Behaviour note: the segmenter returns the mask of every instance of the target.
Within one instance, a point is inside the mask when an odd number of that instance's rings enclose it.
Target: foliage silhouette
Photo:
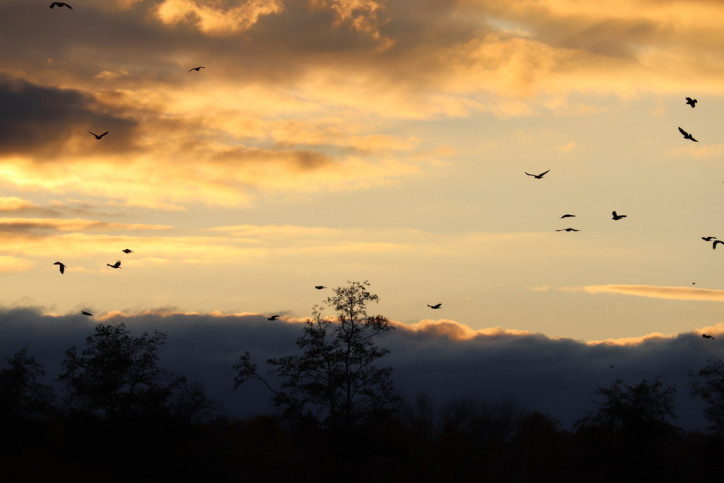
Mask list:
[[[385,317],[378,315],[372,316],[367,313],[367,304],[378,301],[378,296],[368,291],[369,281],[357,282],[349,281],[347,285],[335,288],[334,295],[326,298],[326,305],[314,305],[311,318],[306,321],[303,333],[295,343],[302,353],[267,360],[271,372],[281,380],[281,387],[275,389],[261,373],[247,350],[233,368],[237,371],[234,388],[238,388],[249,379],[255,379],[263,383],[273,394],[272,403],[283,409],[286,415],[304,418],[311,415],[324,422],[327,427],[349,431],[354,423],[377,411],[388,409],[398,401],[391,378],[392,367],[376,367],[376,361],[390,352],[376,344],[376,338],[392,329]],[[322,313],[329,305],[336,313],[334,320],[326,319]]]
[[[35,358],[28,355],[26,347],[7,359],[9,366],[0,371],[0,417],[9,419],[18,417],[25,418],[33,418],[41,416],[54,406],[54,394],[52,388],[48,385],[40,382],[40,378],[45,374],[44,368]]]
[[[708,361],[707,365],[695,374],[689,373],[694,378],[689,384],[690,393],[692,397],[699,397],[705,401],[706,405],[704,412],[706,418],[711,424],[709,429],[719,434],[724,434],[724,361],[718,360],[713,361]]]
[[[670,434],[676,428],[669,422],[669,418],[675,418],[673,398],[676,393],[676,388],[657,379],[651,384],[645,379],[635,386],[625,385],[621,379],[617,379],[609,388],[600,388],[596,391],[605,398],[600,404],[597,410],[589,413],[575,424],[579,427],[584,426],[601,428],[628,435],[640,437]]]
[[[136,337],[132,336],[124,323],[112,324],[98,324],[93,335],[86,337],[86,346],[80,354],[75,346],[66,350],[66,356],[62,364],[63,370],[58,379],[66,385],[66,403],[71,410],[97,416],[109,420],[137,416],[174,416],[189,419],[213,417],[217,408],[213,402],[206,398],[200,385],[189,385],[184,377],[176,376],[158,366],[158,350],[165,342],[166,336],[156,330],[150,335],[146,333]]]

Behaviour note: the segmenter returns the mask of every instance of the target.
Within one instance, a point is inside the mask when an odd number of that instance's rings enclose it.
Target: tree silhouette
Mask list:
[[[676,428],[668,422],[669,418],[675,418],[673,398],[676,393],[676,388],[657,379],[651,384],[645,379],[635,386],[625,385],[622,380],[618,379],[608,388],[600,388],[596,391],[605,398],[600,404],[597,410],[589,413],[575,424],[579,427],[585,426],[608,430],[637,438],[669,434]]]
[[[0,416],[4,418],[12,418],[21,417],[26,418],[39,416],[53,406],[54,395],[51,387],[39,381],[45,373],[43,366],[33,357],[27,355],[27,347],[7,359],[9,367],[0,370]]]
[[[165,343],[166,335],[156,331],[150,335],[146,333],[136,337],[132,336],[124,323],[104,325],[98,324],[93,335],[86,337],[86,346],[79,355],[75,345],[66,351],[66,357],[62,364],[64,371],[58,379],[65,383],[67,392],[66,402],[72,410],[91,413],[109,420],[132,416],[149,416],[153,415],[180,416],[191,419],[213,412],[213,403],[205,397],[200,385],[189,385],[184,377],[178,377],[158,366],[158,350]]]
[[[260,372],[247,350],[236,365],[235,390],[250,378],[262,382],[274,395],[272,399],[273,404],[283,408],[286,415],[307,416],[312,415],[323,421],[328,427],[349,431],[353,423],[378,410],[385,409],[397,401],[391,377],[392,367],[376,367],[375,362],[390,351],[377,346],[376,338],[393,328],[385,317],[378,315],[372,316],[367,313],[367,305],[371,302],[378,302],[378,296],[368,291],[369,282],[350,282],[346,286],[334,288],[334,295],[326,299],[326,305],[314,305],[311,319],[307,320],[301,336],[297,339],[296,344],[302,353],[267,360],[271,372],[281,379],[281,388],[274,388]],[[328,305],[337,313],[334,320],[326,319],[322,313]]]
[[[689,383],[690,394],[695,397],[699,397],[703,399],[707,405],[704,411],[704,414],[711,424],[710,429],[720,434],[724,433],[724,361],[718,360],[713,361],[708,361],[707,365],[703,368],[695,375],[689,374],[695,378]]]

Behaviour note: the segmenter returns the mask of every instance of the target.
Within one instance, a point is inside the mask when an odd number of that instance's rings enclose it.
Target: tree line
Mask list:
[[[394,328],[384,316],[368,314],[368,307],[379,300],[366,280],[337,287],[324,303],[315,305],[296,342],[297,353],[258,362],[250,352],[243,352],[234,366],[234,388],[242,392],[246,384],[262,384],[270,393],[270,414],[241,419],[229,417],[220,404],[206,396],[202,385],[159,367],[158,350],[166,343],[166,335],[157,331],[135,335],[122,323],[98,324],[83,346],[67,348],[58,379],[63,393],[58,395],[44,380],[44,367],[24,348],[8,358],[0,373],[0,481],[167,481],[178,478],[211,481],[528,481],[554,479],[561,481],[634,481],[658,479],[665,481],[719,481],[714,462],[724,454],[724,361],[712,361],[691,376],[688,392],[706,402],[705,415],[710,424],[708,433],[686,432],[672,423],[676,416],[673,400],[677,388],[659,379],[628,384],[620,379],[596,391],[597,403],[569,430],[562,429],[554,417],[522,407],[513,400],[460,399],[437,404],[423,393],[413,399],[402,397],[394,387],[391,367],[380,364],[389,351],[378,344],[379,336]]]

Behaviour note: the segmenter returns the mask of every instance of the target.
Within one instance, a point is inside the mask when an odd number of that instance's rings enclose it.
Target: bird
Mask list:
[[[67,265],[59,261],[57,261],[53,263],[55,264],[53,265],[59,265],[59,270],[61,274],[63,274]]]
[[[714,240],[712,246],[713,249],[716,249],[716,245],[719,243],[724,244],[724,241],[718,240]]]
[[[315,285],[314,289],[321,290],[328,287],[321,285]]]
[[[72,10],[72,8],[69,4],[62,2],[52,2],[50,5],[50,9],[54,8],[55,6],[62,7],[66,7],[71,10]]]
[[[614,364],[610,364],[609,368],[615,368],[615,365]]]
[[[524,173],[535,178],[536,179],[542,179],[544,175],[548,173],[551,170],[547,170],[547,171],[541,173],[536,175],[537,174],[533,174],[526,172]]]
[[[432,305],[427,304],[427,306],[431,308],[432,309],[438,309],[440,308],[442,304],[440,303],[436,303],[438,304]]]
[[[133,253],[134,251],[130,249],[126,248],[127,249],[123,249],[122,252],[128,254]]]
[[[685,139],[688,139],[694,142],[698,142],[691,134],[685,131],[680,127],[678,127],[678,129]]]
[[[612,219],[615,220],[619,220],[623,218],[627,217],[627,215],[618,215],[616,211],[612,211]]]
[[[101,140],[104,136],[108,134],[109,131],[105,131],[104,133],[100,134],[96,134],[90,131],[87,131],[97,139],[95,140]]]
[[[107,266],[108,266],[115,269],[121,268],[120,265],[121,265],[121,261],[119,260],[112,264],[107,264]]]
[[[196,66],[198,67],[194,67],[190,68],[188,72],[194,71],[199,72],[201,68],[202,69],[206,69],[205,68],[204,66]]]
[[[714,340],[716,339],[712,336],[708,334],[702,334],[702,336],[703,338],[708,339]]]
[[[690,107],[694,108],[696,103],[698,102],[697,99],[693,99],[689,97],[686,97],[686,104],[692,106]]]
[[[576,232],[580,231],[579,229],[571,228],[565,228],[563,229],[556,229],[556,231]]]
[[[708,242],[713,240],[717,238],[714,236],[707,236],[705,237],[701,237],[701,239]]]
[[[89,312],[85,311],[81,311],[81,314],[87,316],[92,316],[93,314]]]
[[[267,320],[273,321],[279,318],[281,316],[279,315],[271,315],[273,316],[267,317]]]
[[[577,215],[571,214],[565,214],[560,217],[561,219],[570,217],[574,217]]]

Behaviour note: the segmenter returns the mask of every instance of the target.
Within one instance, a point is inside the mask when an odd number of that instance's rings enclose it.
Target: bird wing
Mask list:
[[[686,136],[685,137],[689,135],[689,133],[688,133],[680,127],[678,127],[678,129],[682,135]]]
[[[100,137],[102,137],[108,134],[110,132],[108,131],[103,132],[105,133],[100,134]]]
[[[90,131],[87,131],[92,135],[98,137],[98,136],[97,134]]]
[[[542,176],[541,177],[548,173],[551,170],[547,170],[544,172],[539,174],[538,176]]]

